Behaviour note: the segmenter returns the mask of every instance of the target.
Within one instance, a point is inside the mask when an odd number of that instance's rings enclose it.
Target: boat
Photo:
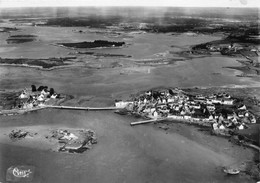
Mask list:
[[[240,170],[238,169],[228,168],[230,169],[224,168],[223,171],[229,175],[236,175],[240,173]]]

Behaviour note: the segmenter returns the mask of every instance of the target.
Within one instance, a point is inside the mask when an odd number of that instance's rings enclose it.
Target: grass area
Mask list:
[[[108,47],[119,47],[124,45],[126,43],[124,42],[117,42],[102,40],[96,40],[93,42],[88,42],[84,41],[86,42],[69,43],[57,43],[60,45],[67,46],[65,47],[81,48],[91,48]]]

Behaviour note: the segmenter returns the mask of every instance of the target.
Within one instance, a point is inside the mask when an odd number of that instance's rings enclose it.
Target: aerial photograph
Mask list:
[[[260,183],[260,7],[259,0],[99,0],[0,0],[0,183],[23,182],[30,183]]]

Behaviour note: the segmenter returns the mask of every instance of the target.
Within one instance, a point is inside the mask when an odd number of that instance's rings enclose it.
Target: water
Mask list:
[[[72,154],[57,153],[46,150],[39,150],[31,148],[11,145],[1,141],[0,146],[0,181],[5,183],[5,173],[7,168],[13,165],[32,165],[36,167],[34,182],[62,182],[66,183],[75,182],[153,182],[252,182],[245,177],[241,176],[225,176],[220,167],[232,163],[237,160],[232,156],[217,152],[177,133],[167,134],[151,125],[146,125],[135,127],[129,125],[136,118],[117,115],[110,111],[98,112],[71,111],[65,110],[52,110],[48,109],[23,115],[3,117],[0,118],[0,128],[26,126],[44,126],[48,128],[85,128],[94,130],[97,134],[98,142],[92,149],[85,153],[72,155]],[[70,105],[78,105],[77,99],[88,96],[93,96],[92,100],[82,103],[87,106],[98,105],[108,106],[112,105],[114,100],[146,89],[159,86],[183,87],[200,86],[217,86],[238,84],[236,85],[255,83],[251,81],[243,80],[234,76],[235,70],[225,69],[221,67],[239,64],[232,58],[228,59],[221,57],[214,57],[210,58],[200,58],[177,63],[169,66],[147,67],[151,72],[139,72],[138,68],[131,68],[134,72],[127,75],[119,75],[118,68],[110,69],[89,69],[84,67],[50,71],[42,71],[28,68],[0,67],[0,90],[13,90],[28,87],[32,84],[52,87],[59,93],[70,94],[77,98]],[[112,53],[131,55],[138,58],[164,51],[165,48],[155,44],[158,40],[150,34],[135,37],[133,41],[136,45],[116,50]],[[35,49],[29,44],[22,47],[13,48],[6,52],[1,53],[4,57],[33,56],[31,57],[56,56],[65,54],[69,50],[56,47],[51,49],[40,41],[33,45]],[[75,35],[71,33],[72,29],[59,28],[40,28],[34,29],[28,28],[30,34],[36,33],[46,42],[51,43],[47,36],[52,30],[56,41],[62,40],[67,36],[70,41],[81,39],[87,35]],[[201,42],[208,40],[209,36],[192,38],[186,36],[173,38],[168,35],[158,35],[161,43],[168,46],[175,45],[188,46],[191,40]],[[147,45],[141,43],[149,41],[149,47],[144,53],[136,50],[143,50]],[[226,140],[219,138],[220,146]],[[221,75],[211,75],[219,71]],[[70,33],[74,36],[69,37]],[[207,139],[206,135],[202,137]]]
[[[44,110],[20,116],[5,117],[1,119],[1,128],[8,126],[35,126],[40,125],[49,128],[68,127],[93,129],[97,134],[98,144],[94,145],[92,149],[82,154],[68,154],[51,152],[46,150],[44,151],[23,147],[17,147],[3,143],[0,144],[1,151],[0,154],[1,159],[0,168],[1,176],[0,181],[4,182],[4,175],[7,168],[13,165],[32,165],[36,167],[36,172],[34,182],[121,182],[251,182],[247,179],[239,176],[230,177],[226,177],[221,170],[221,166],[227,165],[233,161],[232,157],[215,152],[197,143],[177,134],[167,134],[163,131],[157,129],[152,125],[148,125],[133,127],[129,126],[130,122],[136,120],[134,117],[120,116],[110,111],[100,112],[68,111],[66,110]]]

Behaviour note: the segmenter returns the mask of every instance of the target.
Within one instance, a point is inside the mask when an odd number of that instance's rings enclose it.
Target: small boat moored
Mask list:
[[[224,168],[223,171],[229,175],[236,175],[240,173],[240,170],[239,169],[231,168]]]

